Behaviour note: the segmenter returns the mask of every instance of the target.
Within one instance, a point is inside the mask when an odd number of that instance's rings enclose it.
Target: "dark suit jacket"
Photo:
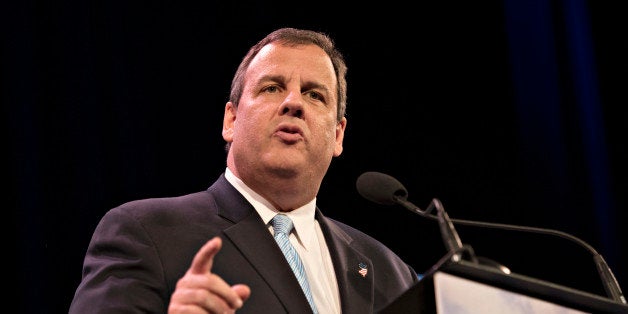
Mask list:
[[[217,235],[223,239],[223,246],[214,259],[212,270],[230,284],[243,283],[251,287],[252,294],[238,313],[308,313],[312,311],[294,275],[268,229],[250,203],[225,179],[223,174],[208,190],[178,197],[137,200],[122,205],[107,212],[96,228],[88,248],[83,267],[83,278],[75,293],[69,312],[73,314],[98,313],[166,313],[168,304],[177,282],[187,271],[195,254],[206,241]],[[389,303],[417,282],[417,273],[380,242],[349,226],[324,216],[317,207],[315,216],[320,224],[329,248],[339,287],[342,313],[372,313]],[[358,273],[360,263],[365,264],[368,271],[365,277]]]

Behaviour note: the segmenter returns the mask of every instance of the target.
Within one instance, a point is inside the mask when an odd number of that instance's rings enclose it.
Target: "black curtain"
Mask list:
[[[398,178],[409,191],[409,200],[424,208],[432,198],[440,199],[452,218],[560,229],[587,242],[606,258],[621,285],[628,280],[627,234],[621,223],[626,221],[628,178],[626,92],[627,63],[626,22],[617,3],[593,1],[512,1],[393,3],[380,5],[330,3],[213,3],[205,1],[30,1],[4,3],[2,13],[1,92],[7,160],[5,166],[10,233],[7,271],[22,313],[64,313],[81,278],[82,260],[93,230],[106,210],[132,199],[178,195],[205,189],[226,167],[221,132],[222,116],[233,73],[247,48],[273,29],[284,26],[311,28],[331,34],[347,57],[349,88],[345,152],[333,162],[317,201],[324,214],[346,222],[380,239],[422,273],[442,256],[445,250],[436,224],[404,209],[374,204],[358,196],[354,181],[365,171],[380,171]],[[513,272],[605,296],[589,251],[568,240],[549,236],[457,226],[461,239],[479,254],[508,266]]]

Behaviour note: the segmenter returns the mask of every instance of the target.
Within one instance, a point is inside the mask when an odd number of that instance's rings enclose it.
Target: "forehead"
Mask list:
[[[330,88],[335,91],[336,81],[336,77],[332,62],[323,49],[313,44],[291,46],[275,43],[271,43],[262,48],[252,61],[247,71],[247,77],[254,80],[260,76],[271,75],[280,75],[288,77],[292,77],[296,75],[302,80],[309,80],[326,85]]]

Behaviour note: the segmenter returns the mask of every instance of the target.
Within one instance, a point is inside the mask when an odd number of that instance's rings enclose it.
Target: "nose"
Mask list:
[[[281,115],[290,115],[298,118],[302,118],[304,114],[303,109],[304,111],[302,96],[299,92],[291,92],[286,97],[281,105],[280,110]]]

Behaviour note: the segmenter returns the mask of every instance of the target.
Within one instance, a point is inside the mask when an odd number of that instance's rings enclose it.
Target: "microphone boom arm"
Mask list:
[[[574,242],[588,250],[592,255],[606,293],[613,300],[623,304],[628,304],[615,277],[605,260],[593,247],[584,241],[570,234],[556,230],[550,229],[485,222],[455,219],[450,219],[437,199],[433,199],[426,212],[407,200],[408,193],[404,186],[393,177],[379,172],[366,172],[359,176],[356,185],[358,191],[363,197],[379,204],[388,205],[396,204],[424,217],[438,221],[441,228],[441,234],[452,255],[460,251],[460,247],[464,248],[454,228],[454,224],[468,225],[481,227],[537,233],[557,236]],[[438,211],[437,215],[430,214],[434,208]]]
[[[627,304],[626,299],[614,274],[602,256],[591,245],[575,236],[558,230],[535,227],[511,225],[507,224],[486,222],[457,219],[450,219],[451,223],[455,224],[472,226],[507,230],[516,231],[531,232],[540,234],[553,235],[574,242],[588,250],[592,254],[594,262],[603,284],[604,289],[610,298],[622,304]],[[442,219],[430,213],[433,208],[437,207],[433,205],[434,199],[428,208],[424,211],[404,198],[395,196],[393,200],[403,207],[424,217],[435,220]]]

